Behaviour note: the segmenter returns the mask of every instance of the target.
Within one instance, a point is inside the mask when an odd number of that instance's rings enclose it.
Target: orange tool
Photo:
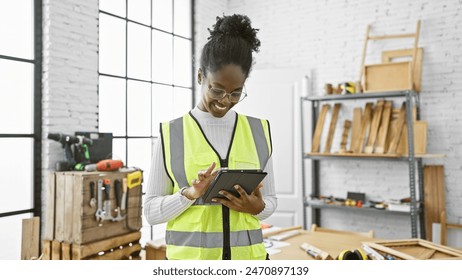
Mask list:
[[[123,167],[123,163],[121,160],[117,160],[107,159],[108,160],[103,160],[98,162],[96,165],[96,170],[101,171],[111,171],[116,170],[122,167]]]

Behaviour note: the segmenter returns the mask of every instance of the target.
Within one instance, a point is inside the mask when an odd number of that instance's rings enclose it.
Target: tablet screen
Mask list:
[[[258,185],[264,178],[268,174],[260,170],[238,169],[223,169],[219,171],[206,192],[203,196],[204,202],[208,203],[212,203],[211,199],[215,197],[223,198],[224,196],[219,195],[218,192],[221,190],[225,190],[229,192],[238,197],[239,197],[239,193],[234,188],[235,185],[239,185],[249,194],[253,192]]]

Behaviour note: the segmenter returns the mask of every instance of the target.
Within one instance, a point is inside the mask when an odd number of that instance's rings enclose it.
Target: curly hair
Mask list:
[[[234,14],[230,16],[217,17],[212,29],[209,28],[210,36],[207,43],[203,46],[200,63],[200,68],[205,76],[208,71],[215,72],[225,65],[231,64],[240,65],[246,77],[249,75],[253,62],[252,52],[258,52],[261,43],[256,35],[259,30],[252,28],[251,21],[247,16]]]

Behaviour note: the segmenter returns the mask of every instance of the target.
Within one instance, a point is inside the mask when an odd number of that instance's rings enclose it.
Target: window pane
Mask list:
[[[153,30],[152,35],[152,81],[168,84],[172,84],[173,68],[173,36],[159,31]]]
[[[150,122],[151,118],[150,112],[151,96],[151,84],[146,82],[128,81],[128,136],[151,136],[151,126]]]
[[[191,77],[192,66],[191,41],[181,38],[175,37],[174,40],[174,84],[188,87],[192,87],[192,75]]]
[[[152,3],[152,26],[154,27],[168,32],[172,32],[172,17],[173,13],[172,8],[173,7],[172,0],[153,0]]]
[[[122,160],[126,166],[126,140],[124,139],[118,138],[114,138],[113,141],[113,154],[112,159]]]
[[[127,166],[141,168],[143,171],[143,189],[146,189],[147,179],[148,181],[149,176],[151,161],[152,139],[148,138],[146,139],[128,139],[128,161]]]
[[[30,63],[19,62],[0,59],[0,133],[33,133],[33,72],[34,66]]]
[[[102,73],[111,74],[121,76],[125,76],[125,39],[126,41],[125,32],[125,21],[117,18],[100,13],[99,24],[99,71]]]
[[[22,220],[32,218],[32,214],[21,214],[23,215],[18,215],[0,218],[0,228],[2,229],[2,233],[0,236],[0,243],[2,246],[0,252],[0,260],[21,260],[21,250],[22,238],[21,234],[22,230]]]
[[[99,9],[122,17],[126,17],[126,0],[99,0]]]
[[[173,118],[177,118],[182,116],[191,110],[192,106],[192,91],[191,89],[187,89],[179,88],[175,87],[174,90],[173,109]]]
[[[0,154],[2,158],[0,161],[0,188],[2,191],[2,195],[0,195],[0,213],[21,210],[29,209],[33,208],[33,138],[0,138]]]
[[[14,56],[33,60],[34,56],[33,19],[34,21],[33,6],[34,1],[26,0],[17,0],[15,1],[0,1],[0,36],[1,40],[0,47],[0,54],[3,55]]]
[[[129,0],[128,3],[128,18],[135,21],[148,25],[152,24],[151,23],[150,16],[151,18],[150,10],[151,12],[150,1],[151,0]]]
[[[152,136],[159,136],[160,124],[161,122],[170,121],[173,117],[174,106],[173,105],[173,88],[170,86],[159,85],[153,84],[152,89]]]
[[[142,79],[145,80],[149,80],[151,75],[150,70],[150,39],[151,41],[150,32],[150,28],[139,25],[140,24],[129,23],[128,26],[128,76],[132,78]]]
[[[191,0],[174,0],[174,33],[188,38],[191,38]]]
[[[126,131],[125,112],[125,80],[120,78],[116,78],[101,76],[99,76],[99,132],[112,132],[114,136],[125,136]]]

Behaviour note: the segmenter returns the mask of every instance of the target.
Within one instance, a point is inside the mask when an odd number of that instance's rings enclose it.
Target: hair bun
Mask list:
[[[213,30],[208,29],[211,36],[207,39],[218,39],[224,36],[230,36],[239,37],[243,39],[248,42],[250,46],[253,51],[258,52],[260,45],[260,41],[256,35],[259,29],[253,29],[251,25],[251,21],[246,15],[240,15],[234,14],[230,16],[225,16],[221,17],[217,16],[216,20],[216,24],[213,25]]]

